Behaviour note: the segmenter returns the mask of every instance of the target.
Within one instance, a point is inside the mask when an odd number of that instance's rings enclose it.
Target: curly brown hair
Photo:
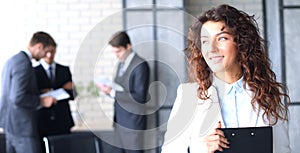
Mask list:
[[[198,17],[194,23],[189,27],[188,41],[188,45],[185,50],[190,66],[190,78],[199,84],[198,93],[198,98],[205,100],[209,98],[208,89],[212,84],[212,71],[207,64],[202,55],[200,39],[202,24],[208,21],[212,21],[216,22],[220,21],[224,23],[227,28],[232,32],[238,53],[237,58],[238,62],[241,67],[244,76],[243,80],[244,84],[248,84],[249,88],[255,94],[251,102],[254,109],[254,103],[257,103],[259,107],[264,110],[264,115],[273,125],[277,123],[278,119],[287,120],[287,105],[283,102],[286,98],[286,103],[290,103],[290,99],[287,93],[287,89],[284,84],[277,82],[275,73],[271,69],[271,63],[267,55],[265,47],[265,40],[260,36],[259,29],[255,20],[254,17],[229,5],[224,4],[214,8],[213,8],[205,12],[202,16]]]

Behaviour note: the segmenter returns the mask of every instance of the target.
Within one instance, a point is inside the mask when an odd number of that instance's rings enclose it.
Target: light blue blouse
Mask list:
[[[245,85],[243,85],[243,77],[231,84],[229,84],[221,80],[214,76],[214,85],[216,88],[218,92],[218,96],[220,104],[222,116],[224,121],[225,127],[233,127],[231,128],[237,127],[241,127],[241,123],[242,123],[244,119],[240,117],[243,116],[243,107],[247,107],[248,109],[249,105],[247,104],[251,103],[251,99],[247,98],[249,97],[248,91],[247,93]]]

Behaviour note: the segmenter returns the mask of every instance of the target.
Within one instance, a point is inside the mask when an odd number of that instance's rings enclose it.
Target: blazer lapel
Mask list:
[[[204,105],[200,107],[202,107],[205,109],[204,112],[204,118],[200,128],[200,132],[199,136],[203,136],[205,135],[211,130],[217,127],[219,122],[221,122],[222,127],[220,128],[224,128],[224,122],[222,117],[221,110],[218,98],[217,91],[215,88],[216,87],[211,87],[210,89],[209,87],[209,92],[211,99],[205,100],[203,104],[198,104],[200,105]]]

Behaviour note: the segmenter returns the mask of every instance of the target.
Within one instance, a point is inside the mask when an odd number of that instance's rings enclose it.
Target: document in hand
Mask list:
[[[224,132],[226,138],[229,140],[230,144],[229,143],[230,148],[226,149],[226,147],[222,153],[273,153],[273,144],[272,127],[267,126],[269,127],[259,127],[239,128],[224,128],[220,129]],[[216,151],[215,153],[221,153],[220,151]]]
[[[61,100],[69,98],[70,96],[63,88],[59,88],[59,89],[48,91],[50,92],[45,93],[40,95],[40,97],[50,96],[56,99],[57,100]]]
[[[95,83],[102,85],[104,85],[112,87],[112,83],[113,84],[111,80],[107,77],[104,77],[102,76],[100,77],[96,79],[95,78]]]
[[[113,88],[114,90],[119,91],[124,91],[123,87],[120,85],[116,83],[109,80],[109,78],[105,77],[100,77],[96,79],[95,80],[94,82],[100,85],[105,85]]]

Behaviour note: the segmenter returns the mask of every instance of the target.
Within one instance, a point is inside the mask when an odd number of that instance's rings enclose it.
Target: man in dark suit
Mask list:
[[[40,148],[39,139],[37,131],[36,114],[36,110],[40,107],[49,107],[57,101],[50,96],[41,98],[38,91],[35,74],[32,65],[31,60],[32,58],[38,60],[44,57],[46,53],[52,50],[54,45],[54,40],[50,35],[44,32],[36,32],[32,37],[26,50],[20,52],[9,59],[6,63],[3,69],[2,78],[1,103],[0,104],[0,126],[3,127],[6,137],[6,153],[40,153]]]
[[[149,67],[146,61],[142,58],[132,51],[131,45],[129,37],[126,32],[118,32],[114,34],[109,42],[115,55],[119,59],[119,64],[116,75],[114,79],[114,83],[113,87],[101,84],[97,84],[100,90],[109,95],[115,99],[114,108],[114,124],[118,141],[116,145],[120,148],[119,152],[124,153],[143,153],[143,132],[146,128],[146,124],[145,105],[144,105],[147,101],[147,97],[149,82],[149,78],[150,74]],[[118,151],[113,151],[115,153]]]
[[[57,104],[52,106],[49,108],[41,108],[38,112],[38,131],[42,137],[51,135],[62,134],[66,134],[70,133],[70,129],[74,126],[74,124],[69,104],[69,100],[74,100],[74,91],[71,72],[70,73],[69,67],[56,63],[54,60],[56,52],[56,45],[53,51],[47,53],[45,58],[40,61],[40,65],[34,68],[37,80],[38,87],[40,92],[43,93],[53,90],[57,89],[62,88],[69,94],[70,98],[57,101]]]

